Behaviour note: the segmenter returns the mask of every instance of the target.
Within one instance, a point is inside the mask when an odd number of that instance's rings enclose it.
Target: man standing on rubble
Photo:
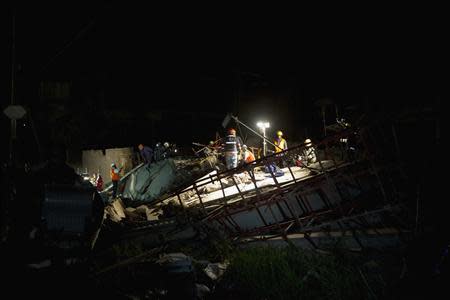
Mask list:
[[[149,147],[142,144],[139,144],[138,147],[142,159],[144,163],[145,164],[149,164],[153,161],[153,157],[154,153],[153,154],[153,149]]]
[[[238,163],[239,152],[240,153],[241,153],[242,147],[242,141],[240,137],[236,135],[236,131],[234,128],[230,128],[226,137],[225,138],[225,143],[224,148],[226,165],[228,170],[232,169],[237,167]]]
[[[286,161],[282,159],[283,153],[279,153],[288,149],[287,142],[283,137],[283,132],[279,130],[278,132],[277,130],[277,136],[275,140],[274,141],[275,148],[275,152],[280,159],[279,162],[280,166],[284,167],[288,166],[287,165]]]
[[[316,151],[312,144],[312,143],[311,139],[307,138],[304,142],[304,144],[305,148],[303,149],[302,162],[304,164],[307,166],[317,161]]]
[[[157,162],[162,160],[163,158],[163,151],[164,153],[163,144],[162,146],[161,142],[157,142],[155,146],[154,157],[154,161]]]
[[[274,142],[275,146],[276,145],[275,149],[275,153],[278,153],[283,151],[287,149],[287,143],[285,139],[284,140],[282,131],[277,131],[277,137]]]
[[[112,163],[111,165],[111,169],[110,174],[112,182],[113,190],[112,197],[113,199],[116,198],[118,189],[118,185],[120,178],[120,173],[122,169],[123,168],[118,168],[115,163]]]
[[[163,147],[164,147],[163,149],[162,158],[165,159],[169,157],[171,153],[169,152],[171,152],[170,145],[168,142],[164,142]]]

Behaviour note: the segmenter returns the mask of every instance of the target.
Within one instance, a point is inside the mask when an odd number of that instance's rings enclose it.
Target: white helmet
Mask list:
[[[306,146],[312,146],[311,138],[310,140],[309,138],[304,141],[304,142]]]
[[[114,167],[115,165],[115,163],[111,163],[111,167]]]

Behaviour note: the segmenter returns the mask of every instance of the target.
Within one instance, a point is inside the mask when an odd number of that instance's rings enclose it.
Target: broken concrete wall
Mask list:
[[[168,192],[171,186],[177,178],[176,175],[176,167],[174,162],[171,158],[151,164],[150,166],[145,166],[140,168],[130,176],[126,183],[125,188],[123,192],[123,196],[134,200],[151,201],[156,199],[166,192]]]
[[[133,148],[128,147],[126,148],[115,148],[103,150],[82,150],[82,170],[87,169],[87,172],[91,175],[99,172],[103,178],[104,182],[106,183],[110,182],[110,167],[112,162],[115,162],[119,167],[123,166],[122,176],[133,168],[132,162],[133,154]]]

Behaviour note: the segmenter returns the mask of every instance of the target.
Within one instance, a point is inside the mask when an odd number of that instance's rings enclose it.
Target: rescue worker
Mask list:
[[[113,199],[116,198],[118,189],[118,186],[120,178],[120,173],[122,169],[123,168],[118,168],[115,163],[112,163],[111,166],[110,174],[112,182],[113,187],[113,191],[112,195]]]
[[[244,163],[253,163],[251,162],[255,161],[255,157],[253,153],[250,151],[246,145],[243,145],[242,148],[243,151],[242,152],[243,155],[242,155]]]
[[[308,165],[317,161],[317,158],[315,149],[312,144],[311,139],[307,138],[304,142],[305,147],[303,150],[302,163],[306,165]]]
[[[142,159],[144,163],[145,164],[149,164],[153,161],[153,157],[154,153],[153,154],[153,149],[149,147],[142,144],[139,144],[138,147]]]
[[[225,142],[224,149],[226,166],[228,170],[232,169],[237,167],[239,154],[242,150],[242,141],[240,137],[236,136],[236,131],[234,128],[230,128],[226,137],[225,138]]]
[[[170,145],[168,142],[164,142],[163,145],[163,149],[162,158],[165,159],[169,157],[171,153],[170,154],[171,150]]]
[[[287,149],[287,143],[285,139],[284,140],[282,131],[277,131],[277,137],[274,142],[275,146],[276,145],[275,149],[275,153],[278,153],[283,151]]]
[[[96,181],[96,186],[98,192],[99,190],[99,192],[103,190],[103,179],[101,175],[99,173]]]
[[[163,146],[161,143],[162,142],[158,142],[155,147],[154,156],[154,161],[156,161],[157,162],[162,160],[163,159],[163,155],[164,151]]]

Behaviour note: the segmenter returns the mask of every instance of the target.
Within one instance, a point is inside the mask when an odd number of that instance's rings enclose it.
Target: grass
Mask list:
[[[330,255],[324,255],[302,250],[292,247],[282,248],[260,247],[237,250],[232,256],[230,265],[220,283],[213,298],[218,299],[332,299],[374,299],[375,297],[368,289],[355,262],[353,264],[350,258],[342,254]]]

